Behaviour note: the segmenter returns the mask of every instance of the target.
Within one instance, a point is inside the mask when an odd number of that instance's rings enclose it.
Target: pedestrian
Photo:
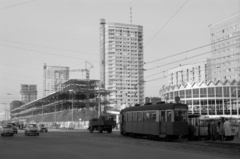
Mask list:
[[[199,140],[199,127],[197,123],[195,123],[194,130],[194,138],[195,140]]]
[[[207,130],[208,134],[207,140],[210,140],[211,138],[211,123],[210,125],[211,119],[210,122],[209,120],[207,125],[208,131]]]
[[[224,132],[226,139],[226,141],[230,141],[231,139],[232,134],[231,131],[231,125],[229,121],[227,120],[229,119],[225,119],[225,121],[223,125]]]
[[[217,126],[214,120],[211,120],[210,126],[211,140],[215,140],[216,138],[217,130]]]
[[[223,119],[221,119],[218,123],[218,128],[217,126],[218,134],[218,139],[221,141],[223,141],[224,132],[223,127]]]

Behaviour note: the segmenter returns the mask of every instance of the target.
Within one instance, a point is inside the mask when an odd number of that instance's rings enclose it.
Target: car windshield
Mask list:
[[[35,124],[29,124],[28,127],[30,128],[37,127]]]
[[[4,125],[3,128],[12,128],[12,126],[10,125]]]

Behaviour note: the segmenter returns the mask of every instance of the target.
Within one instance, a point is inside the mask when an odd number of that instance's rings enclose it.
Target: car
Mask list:
[[[52,123],[50,126],[51,129],[59,129],[59,125],[56,123]]]
[[[43,124],[38,124],[38,131],[41,132],[48,132],[48,128]]]
[[[36,124],[27,124],[27,125],[24,131],[25,135],[28,136],[31,134],[33,134],[39,136],[39,133],[38,128]]]
[[[18,129],[16,124],[14,123],[9,123],[6,125],[12,125],[15,135],[16,134],[18,133]]]
[[[11,125],[3,125],[1,129],[1,136],[5,136],[3,135],[7,134],[11,136],[15,135],[14,134],[13,126]]]

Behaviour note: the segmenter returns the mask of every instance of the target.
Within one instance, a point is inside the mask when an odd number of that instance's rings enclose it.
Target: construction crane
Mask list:
[[[86,72],[86,79],[89,80],[90,78],[90,69],[94,67],[93,66],[90,62],[86,61],[85,62],[85,69],[77,69],[69,70],[65,70],[63,71],[76,72]],[[89,63],[90,67],[87,66]]]
[[[79,69],[65,70],[58,70],[59,74],[58,73],[59,77],[57,80],[56,78],[55,85],[57,91],[57,87],[63,83],[61,82],[63,82],[61,77],[60,77],[63,72],[86,72],[86,78],[89,84],[90,74],[90,69],[94,67],[93,66],[90,62],[86,61],[85,62],[85,69]],[[88,66],[89,65],[91,66]]]

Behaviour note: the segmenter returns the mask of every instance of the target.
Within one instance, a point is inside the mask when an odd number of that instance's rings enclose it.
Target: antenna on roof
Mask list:
[[[132,9],[131,0],[130,1],[130,22],[132,25]]]

